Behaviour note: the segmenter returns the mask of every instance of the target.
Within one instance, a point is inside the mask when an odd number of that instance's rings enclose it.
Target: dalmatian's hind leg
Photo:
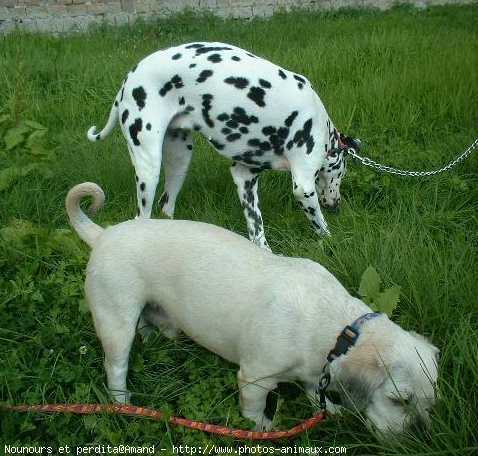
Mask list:
[[[162,207],[162,212],[169,217],[173,219],[175,208],[176,200],[184,182],[192,156],[192,135],[190,131],[186,130],[169,129],[164,140],[163,151],[163,163],[165,175],[165,188],[160,200]]]
[[[242,205],[248,228],[248,232],[250,240],[260,247],[270,250],[270,248],[265,237],[262,216],[259,208],[259,204],[257,192],[258,184],[258,174],[251,171],[249,168],[236,162],[230,168],[232,176],[237,188],[238,195]]]
[[[136,183],[138,207],[137,216],[139,217],[150,218],[156,189],[159,179],[161,164],[163,140],[167,129],[168,121],[164,122],[156,121],[154,126],[149,120],[143,120],[153,118],[145,112],[141,117],[136,117],[130,116],[132,122],[122,125],[123,130],[128,143],[128,147],[136,173]],[[166,115],[165,119],[169,119]]]

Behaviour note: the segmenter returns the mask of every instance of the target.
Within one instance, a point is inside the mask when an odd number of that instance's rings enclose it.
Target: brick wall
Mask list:
[[[335,9],[345,7],[375,7],[386,9],[397,3],[406,3],[413,4],[418,7],[425,7],[429,5],[463,3],[473,3],[477,0],[0,0],[0,35],[16,29],[32,31],[43,31],[57,33],[86,30],[90,25],[105,22],[112,24],[122,24],[129,23],[140,17],[146,19],[165,16],[185,8],[191,8],[197,10],[206,10],[223,17],[248,18],[255,16],[264,17],[270,16],[279,9],[287,9],[293,7],[315,9]]]

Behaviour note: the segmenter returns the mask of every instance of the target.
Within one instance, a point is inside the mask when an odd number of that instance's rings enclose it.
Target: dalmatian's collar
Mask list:
[[[359,139],[354,139],[350,137],[344,135],[336,130],[334,132],[334,136],[337,146],[337,147],[330,148],[327,152],[327,156],[335,156],[340,153],[347,153],[350,148],[354,148],[357,152],[360,148],[361,144]]]

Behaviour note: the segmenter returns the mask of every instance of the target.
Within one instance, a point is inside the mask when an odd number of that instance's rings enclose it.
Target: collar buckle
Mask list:
[[[327,361],[331,362],[348,351],[350,347],[354,345],[359,335],[359,331],[348,324],[342,331],[337,338],[337,341],[335,346],[329,353],[327,357]]]

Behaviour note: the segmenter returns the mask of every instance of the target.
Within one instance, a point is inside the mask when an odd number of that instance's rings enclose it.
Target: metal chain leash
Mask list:
[[[474,150],[478,145],[478,137],[463,153],[441,168],[430,171],[415,171],[399,169],[379,163],[370,158],[361,156],[352,148],[347,148],[347,153],[355,159],[356,159],[364,165],[375,169],[381,172],[404,176],[421,177],[435,175],[447,171],[465,160]]]

